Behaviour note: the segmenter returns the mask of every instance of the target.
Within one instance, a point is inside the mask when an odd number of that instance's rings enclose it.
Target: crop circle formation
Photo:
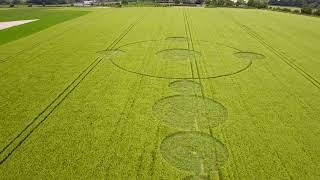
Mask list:
[[[116,56],[110,59],[111,63],[117,68],[127,72],[141,75],[155,78],[172,79],[205,79],[216,78],[233,75],[244,71],[252,65],[252,58],[243,58],[244,54],[237,54],[239,49],[229,46],[217,43],[213,43],[199,40],[195,40],[196,44],[195,49],[188,48],[188,38],[182,37],[170,37],[160,40],[149,40],[127,43],[116,48],[122,52],[116,52]],[[197,67],[203,70],[195,74],[191,71]],[[111,52],[105,52],[108,56]],[[156,67],[163,67],[161,68],[154,68]],[[204,69],[211,69],[209,71]]]
[[[154,116],[158,119],[162,121],[167,125],[176,128],[186,130],[193,130],[217,126],[226,120],[227,116],[227,111],[225,107],[221,104],[213,100],[208,98],[204,98],[200,96],[193,96],[175,95],[177,96],[172,96],[161,99],[156,102],[153,107]]]
[[[228,158],[228,154],[226,149],[224,145],[218,140],[214,138],[207,134],[199,132],[178,132],[167,137],[163,140],[160,146],[160,150],[162,155],[168,162],[172,164],[179,169],[190,171],[198,174],[211,171],[216,170],[223,165]]]
[[[253,60],[266,58],[261,54],[253,52],[245,52],[231,46],[218,43],[211,43],[206,41],[196,40],[196,48],[190,48],[188,38],[181,36],[176,37],[168,37],[162,40],[149,40],[129,43],[121,46],[114,50],[106,50],[98,53],[115,58],[109,58],[114,66],[122,70],[132,73],[155,78],[174,79],[180,79],[170,83],[169,88],[179,94],[177,95],[165,97],[156,101],[152,108],[154,116],[165,124],[170,127],[178,129],[182,131],[170,135],[163,139],[160,145],[160,151],[164,159],[172,165],[179,169],[189,171],[195,174],[185,179],[207,179],[210,172],[219,170],[228,158],[228,152],[225,146],[211,135],[201,132],[202,129],[209,129],[217,126],[221,124],[227,119],[228,113],[227,109],[220,103],[204,96],[202,92],[202,85],[190,79],[203,79],[216,78],[238,74],[251,66]],[[194,72],[195,67],[197,71],[196,75]],[[213,71],[207,71],[206,68],[207,68]]]
[[[208,179],[211,172],[218,171],[228,158],[228,152],[225,146],[218,140],[211,135],[201,132],[201,129],[207,129],[218,125],[225,121],[227,117],[227,109],[221,104],[209,98],[203,96],[198,96],[197,93],[202,93],[201,84],[197,82],[189,80],[177,80],[170,83],[169,87],[179,93],[179,95],[165,97],[155,102],[153,109],[154,116],[158,119],[162,121],[167,125],[171,127],[182,129],[183,130],[172,134],[163,139],[160,145],[160,151],[164,159],[173,166],[179,169],[195,173],[193,175],[185,177],[184,179]]]

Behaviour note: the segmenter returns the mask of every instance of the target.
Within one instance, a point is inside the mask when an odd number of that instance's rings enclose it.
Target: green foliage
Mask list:
[[[314,9],[313,15],[320,16],[320,9],[316,9],[315,11]]]
[[[284,12],[291,12],[291,9],[287,8],[282,8],[281,10]]]
[[[235,5],[235,3],[233,1],[229,0],[225,0],[224,6],[231,7]]]
[[[217,6],[224,6],[225,2],[225,0],[215,0],[215,4]],[[213,0],[213,1],[214,1],[214,0]]]
[[[0,4],[9,4],[10,1],[8,0],[0,0]]]
[[[202,4],[206,1],[204,0],[196,0],[196,2],[194,3],[198,4]]]
[[[268,6],[267,1],[263,0],[248,0],[247,5],[250,7],[254,7],[260,9],[269,7]]]
[[[298,14],[302,13],[301,12],[300,10],[296,9],[295,9],[291,12]]]
[[[19,0],[11,0],[10,4],[12,5],[19,4],[22,2]]]
[[[237,6],[246,5],[246,2],[243,0],[236,0],[238,1],[234,4]]]
[[[270,8],[275,11],[286,12],[291,12],[291,9],[290,8],[286,8],[277,7],[273,8]]]
[[[124,5],[128,5],[128,1],[126,0],[122,0],[121,4]]]
[[[312,8],[308,6],[305,6],[301,8],[301,12],[302,14],[306,14],[311,15],[312,13]]]
[[[269,0],[269,4],[272,5],[281,6],[296,7],[300,7],[305,3],[307,2],[303,0]]]
[[[71,4],[75,2],[75,0],[28,0],[25,2],[39,5],[41,5],[45,6],[46,4],[50,5],[54,4],[56,5],[69,3]]]
[[[223,7],[230,6],[230,7],[234,5],[233,1],[227,0],[207,0],[209,1],[205,1],[206,6],[211,7]]]

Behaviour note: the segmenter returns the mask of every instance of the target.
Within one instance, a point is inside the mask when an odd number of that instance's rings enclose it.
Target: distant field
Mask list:
[[[0,11],[0,20],[12,20],[24,17],[40,17],[43,26],[48,25],[40,31],[36,22],[21,26],[14,31],[25,35],[0,46],[0,179],[22,179],[26,178],[41,179],[184,179],[320,179],[320,122],[320,30],[320,18],[268,11],[224,8],[115,8],[103,9],[79,8],[72,11],[63,10],[59,11],[41,9]],[[0,31],[0,43],[3,37],[9,39],[16,34]],[[83,10],[92,11],[84,15]]]
[[[0,11],[0,22],[20,20],[36,19],[40,19],[39,21],[14,27],[0,31],[0,45],[12,41],[39,31],[59,23],[78,17],[87,13],[88,12],[82,11],[72,11],[64,10],[54,11],[55,9],[48,11],[48,9],[32,8],[26,9],[9,9]]]

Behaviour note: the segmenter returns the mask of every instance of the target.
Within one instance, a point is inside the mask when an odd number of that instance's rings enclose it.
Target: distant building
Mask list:
[[[83,1],[83,6],[89,6],[93,5],[94,1],[88,0],[90,1]]]

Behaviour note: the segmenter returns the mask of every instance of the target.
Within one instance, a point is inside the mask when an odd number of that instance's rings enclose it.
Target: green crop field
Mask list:
[[[71,8],[55,9],[37,8],[0,10],[0,20],[18,20],[25,12],[30,18],[39,17],[39,21],[0,31],[0,179],[196,179],[320,179],[320,18],[260,10],[221,8]]]
[[[49,11],[40,9],[36,10],[32,9],[12,9],[0,11],[0,22],[9,21],[19,20],[24,19],[39,19],[39,21],[29,24],[25,24],[21,26],[17,26],[12,28],[1,30],[0,35],[0,45],[10,42],[39,31],[47,28],[51,26],[70,19],[86,14],[88,12],[82,11],[54,11],[54,9]]]

